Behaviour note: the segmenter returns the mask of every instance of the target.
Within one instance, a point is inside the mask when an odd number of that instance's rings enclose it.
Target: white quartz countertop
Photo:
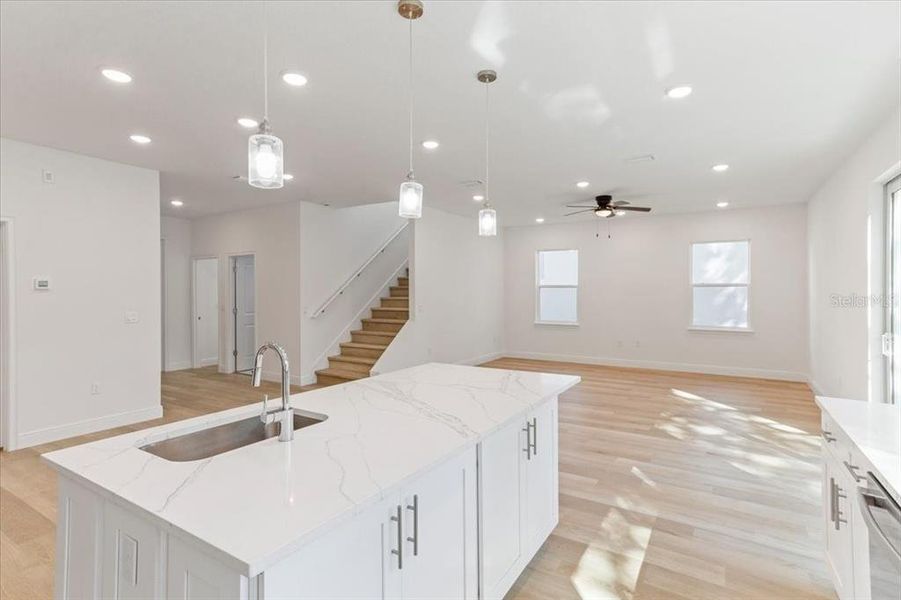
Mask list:
[[[174,463],[138,449],[142,445],[259,414],[259,403],[131,433],[45,454],[44,458],[62,471],[105,495],[134,506],[159,525],[204,543],[221,559],[248,576],[255,576],[316,536],[342,522],[430,468],[470,446],[537,405],[579,383],[580,377],[432,363],[291,396],[292,407],[329,416],[326,421],[296,431],[293,442],[281,442],[274,438],[202,460]]]
[[[901,439],[901,406],[829,397],[816,396],[816,402],[835,422],[870,463],[871,469],[880,481],[896,499],[901,498]]]

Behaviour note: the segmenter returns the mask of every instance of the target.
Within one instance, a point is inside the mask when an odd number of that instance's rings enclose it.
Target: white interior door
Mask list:
[[[195,259],[194,267],[194,367],[200,367],[218,364],[219,307],[218,298],[218,259],[214,258]]]
[[[234,257],[234,280],[235,284],[233,313],[235,317],[235,362],[237,371],[246,371],[252,369],[254,356],[256,348],[255,329],[255,256],[250,255]]]

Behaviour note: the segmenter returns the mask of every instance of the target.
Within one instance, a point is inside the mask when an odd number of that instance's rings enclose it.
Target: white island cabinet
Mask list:
[[[578,382],[578,377],[430,364],[292,396],[294,409],[327,416],[325,421],[296,431],[292,442],[280,442],[275,438],[193,462],[172,462],[139,449],[142,445],[246,418],[259,407],[245,407],[50,453],[46,457],[60,472],[56,598],[280,599],[499,598],[505,594],[556,525],[558,519],[557,442],[557,395]]]

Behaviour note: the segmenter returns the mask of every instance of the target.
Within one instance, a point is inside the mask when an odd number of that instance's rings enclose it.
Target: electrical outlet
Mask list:
[[[50,171],[45,169],[42,172],[42,180],[44,183],[51,184],[55,183],[54,173]]]
[[[93,382],[91,385],[91,394],[94,395],[99,395],[100,393],[100,384],[97,382]]]

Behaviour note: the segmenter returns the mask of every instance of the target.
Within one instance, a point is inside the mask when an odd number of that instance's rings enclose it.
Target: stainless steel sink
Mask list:
[[[279,435],[280,423],[276,422],[263,424],[259,416],[255,415],[245,419],[221,425],[141,446],[140,449],[170,461],[185,462],[207,458],[274,437]],[[310,413],[302,413],[295,410],[293,417],[294,431],[326,420],[327,416]]]

